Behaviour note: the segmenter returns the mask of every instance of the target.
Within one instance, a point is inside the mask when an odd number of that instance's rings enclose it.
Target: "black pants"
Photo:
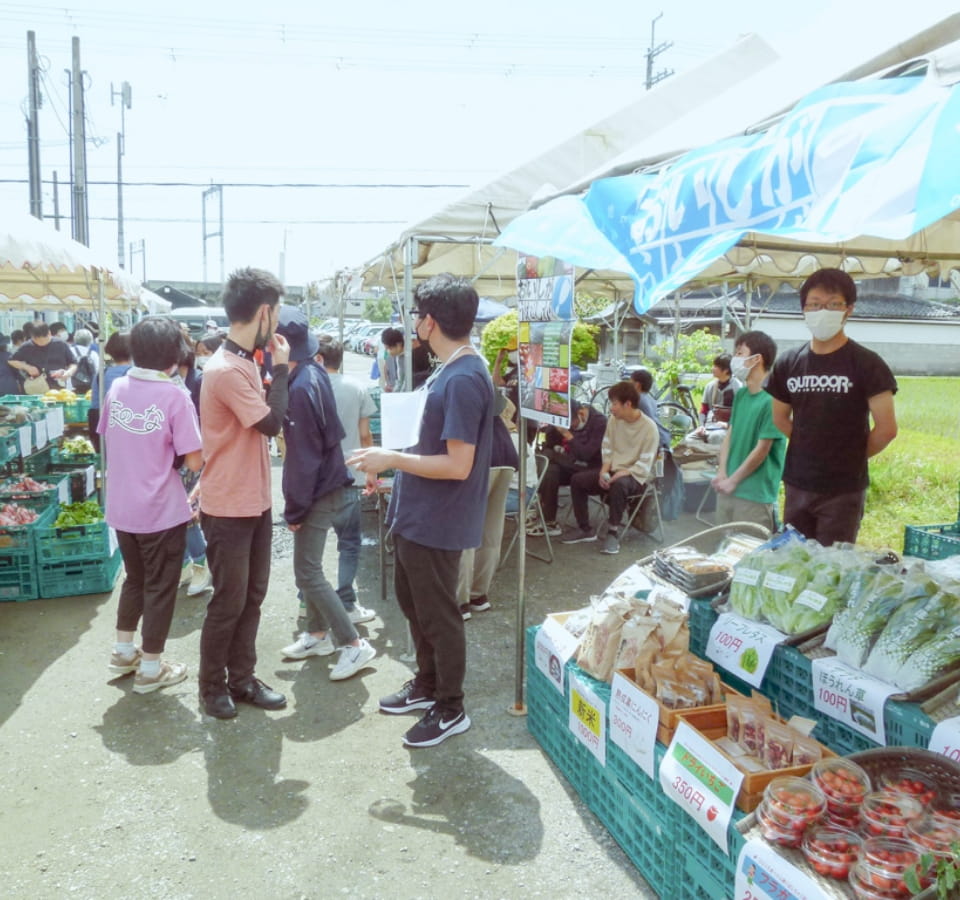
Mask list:
[[[619,527],[628,499],[643,492],[645,486],[629,474],[609,483],[609,488],[605,489],[600,486],[597,472],[587,472],[575,475],[571,481],[571,497],[573,509],[578,525],[585,529],[589,524],[589,513],[588,504],[590,495],[606,495],[609,507],[608,524],[610,528],[615,529]]]
[[[463,618],[457,602],[457,588],[461,551],[434,549],[395,535],[395,591],[399,605],[409,623],[417,657],[416,683],[427,693],[433,695],[441,709],[456,712],[463,710],[463,686],[466,664],[466,648]]]
[[[256,664],[256,639],[260,617],[260,610],[269,582],[271,557],[272,514],[269,508],[258,517],[231,518],[202,515],[201,524],[207,544],[207,559],[213,582],[213,592],[208,604],[201,633],[200,650],[199,685],[201,697],[225,693],[227,683],[238,688],[248,683],[253,676]]]
[[[120,591],[117,615],[117,630],[135,632],[142,617],[142,650],[147,653],[162,653],[170,628],[178,590],[186,539],[186,522],[167,530],[144,534],[117,531],[118,542],[124,562],[126,577]]]
[[[548,451],[547,455],[550,461],[544,474],[540,487],[541,504],[545,520],[549,522],[556,522],[559,486],[564,485],[570,485],[572,478],[576,475],[590,471],[595,479],[601,466],[576,465],[572,459],[554,451]]]

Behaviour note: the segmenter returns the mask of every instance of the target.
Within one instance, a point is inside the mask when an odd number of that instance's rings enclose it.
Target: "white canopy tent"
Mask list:
[[[515,294],[515,261],[513,255],[490,245],[505,225],[527,210],[532,196],[571,183],[635,143],[642,136],[658,132],[675,118],[678,110],[694,109],[755,72],[771,65],[777,58],[773,50],[757,35],[747,35],[726,51],[699,66],[666,81],[630,105],[590,126],[517,168],[476,189],[427,218],[407,227],[387,249],[362,267],[362,279],[366,287],[378,285],[393,291],[409,290],[412,279],[421,280],[447,270],[472,279],[480,295],[499,299]],[[600,295],[633,294],[630,279],[614,272],[591,275],[591,290]]]
[[[100,258],[95,252],[28,214],[16,214],[7,210],[0,213],[0,307],[42,311],[117,309],[128,310],[142,306],[140,284],[136,279],[103,265]]]

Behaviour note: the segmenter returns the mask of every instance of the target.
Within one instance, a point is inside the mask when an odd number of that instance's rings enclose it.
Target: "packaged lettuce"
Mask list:
[[[734,612],[746,618],[756,621],[760,619],[761,595],[761,585],[767,565],[771,565],[776,553],[771,550],[757,550],[745,556],[736,565],[730,588],[729,602]]]

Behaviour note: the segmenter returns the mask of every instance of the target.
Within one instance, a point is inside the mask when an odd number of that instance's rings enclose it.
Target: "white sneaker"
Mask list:
[[[185,664],[169,662],[163,659],[160,663],[158,674],[151,677],[146,676],[140,671],[136,674],[133,687],[133,692],[139,694],[146,694],[181,682],[187,678],[187,669]]]
[[[374,610],[366,608],[358,603],[348,613],[351,623],[358,624],[368,622],[372,620],[377,616]]]
[[[281,653],[284,658],[297,659],[305,659],[311,656],[327,656],[335,653],[335,648],[328,632],[321,640],[316,638],[308,632],[302,632],[294,643],[283,648]]]
[[[187,590],[187,596],[196,596],[212,588],[212,575],[206,564],[198,566],[195,563],[192,580]]]
[[[349,645],[341,649],[339,660],[330,673],[330,680],[344,680],[355,674],[367,665],[376,655],[375,649],[364,639],[360,639],[359,645],[355,646]]]

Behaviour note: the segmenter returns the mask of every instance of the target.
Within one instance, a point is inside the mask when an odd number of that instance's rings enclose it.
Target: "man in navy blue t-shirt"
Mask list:
[[[494,389],[485,361],[474,351],[469,338],[478,307],[478,297],[470,282],[444,273],[419,284],[415,292],[415,335],[442,363],[428,382],[417,444],[403,452],[371,448],[357,451],[346,463],[371,473],[393,468],[398,471],[387,516],[395,544],[395,589],[399,606],[408,620],[416,650],[417,673],[401,690],[380,700],[380,709],[388,714],[427,709],[425,716],[404,735],[404,744],[414,747],[432,746],[471,727],[463,703],[466,650],[463,618],[457,603],[457,583],[461,551],[481,545],[487,495],[493,427]]]

